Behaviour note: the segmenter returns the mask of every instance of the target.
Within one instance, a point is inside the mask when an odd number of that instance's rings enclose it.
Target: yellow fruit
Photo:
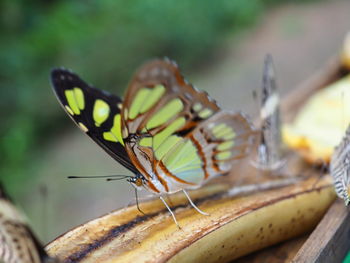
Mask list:
[[[61,236],[47,246],[48,253],[68,262],[133,262],[226,262],[260,249],[312,230],[326,211],[336,196],[329,176],[325,177],[315,185],[317,178],[312,178],[306,181],[300,181],[292,185],[275,189],[255,191],[248,194],[233,195],[227,187],[221,185],[204,187],[190,194],[198,207],[211,215],[205,216],[200,214],[191,207],[183,195],[178,194],[171,197],[172,206],[180,225],[181,229],[176,226],[168,212],[159,200],[152,200],[141,204],[141,208],[147,215],[140,214],[134,205],[111,213],[82,225]]]
[[[284,142],[291,148],[299,152],[307,161],[314,162],[321,160],[328,162],[333,152],[334,147],[339,144],[345,132],[345,130],[350,121],[350,89],[350,74],[342,79],[321,90],[312,96],[299,111],[292,124],[285,124],[282,129],[282,134]]]

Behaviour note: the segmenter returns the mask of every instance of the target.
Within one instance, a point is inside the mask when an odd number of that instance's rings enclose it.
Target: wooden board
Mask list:
[[[292,262],[306,262],[311,263],[315,262],[320,263],[328,263],[330,262],[335,263],[342,262],[347,253],[350,249],[350,211],[349,207],[345,207],[343,200],[337,199],[328,211],[322,220],[303,245],[294,258]]]

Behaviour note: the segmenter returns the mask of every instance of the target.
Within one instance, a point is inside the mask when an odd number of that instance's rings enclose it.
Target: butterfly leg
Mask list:
[[[175,223],[178,227],[180,229],[181,229],[180,225],[179,225],[177,220],[173,212],[166,202],[162,196],[159,196],[160,199],[164,204],[172,216]]]
[[[192,207],[200,213],[200,214],[208,216],[209,214],[199,209],[193,202],[187,192],[183,189],[182,192],[183,190],[183,192],[186,196],[190,203]]]
[[[137,190],[135,187],[135,193],[136,203],[138,211],[144,215],[146,215],[141,209],[139,206],[139,203]]]

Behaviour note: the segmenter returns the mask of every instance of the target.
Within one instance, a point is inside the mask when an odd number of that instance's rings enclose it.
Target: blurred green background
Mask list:
[[[51,68],[62,65],[72,69],[85,77],[88,81],[118,94],[122,94],[132,73],[142,63],[149,58],[167,56],[177,60],[186,71],[193,71],[209,62],[215,51],[227,34],[252,24],[262,12],[265,5],[260,0],[246,1],[227,0],[183,1],[176,2],[159,0],[153,1],[119,1],[111,0],[89,1],[33,1],[5,0],[0,3],[1,18],[0,75],[2,89],[0,105],[4,116],[1,131],[3,139],[1,145],[1,174],[12,174],[6,177],[6,181],[12,185],[20,180],[32,180],[33,175],[24,174],[27,169],[26,164],[31,162],[37,148],[52,140],[68,126],[65,115],[58,107],[49,85],[49,73]]]
[[[308,77],[341,47],[343,37],[350,28],[349,1],[337,1],[217,0],[173,1],[155,0],[151,1],[139,0],[132,1],[110,0],[71,1],[57,0],[45,1],[1,0],[0,5],[0,104],[1,111],[0,141],[0,177],[13,197],[28,215],[30,221],[42,240],[48,241],[69,228],[133,201],[133,190],[123,182],[108,183],[102,180],[67,180],[68,175],[130,174],[79,131],[62,110],[52,92],[49,81],[50,70],[58,65],[70,68],[95,86],[122,95],[133,71],[149,58],[167,56],[177,61],[186,77],[198,87],[205,90],[225,108],[240,109],[254,114],[257,110],[250,91],[260,87],[263,56],[268,52],[274,56],[279,83],[284,94]]]

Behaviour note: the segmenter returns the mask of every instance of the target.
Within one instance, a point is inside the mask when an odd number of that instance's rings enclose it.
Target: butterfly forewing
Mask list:
[[[258,147],[258,159],[256,164],[258,168],[265,170],[276,170],[282,167],[284,163],[281,157],[281,147],[282,143],[281,140],[280,127],[279,96],[275,78],[273,63],[271,55],[267,55],[265,59],[263,78],[261,105],[260,116],[262,123],[260,138],[260,143]]]
[[[43,249],[41,245],[27,225],[22,215],[19,213],[10,200],[5,194],[0,185],[0,258],[0,262],[9,263],[31,263],[54,262],[59,262],[52,259],[51,260]]]
[[[135,174],[137,170],[131,162],[125,150],[121,130],[121,117],[120,110],[122,107],[122,100],[118,97],[107,92],[94,88],[90,86],[82,80],[75,74],[65,69],[54,69],[51,74],[52,84],[58,99],[67,113],[79,127],[82,130],[87,134],[107,152],[115,159]]]
[[[180,118],[184,118],[187,132],[194,128],[199,122],[208,118],[220,109],[215,101],[209,98],[207,94],[196,89],[183,78],[175,62],[166,59],[164,60],[154,60],[144,65],[135,75],[130,84],[126,94],[123,106],[123,118],[126,127],[129,133],[149,133],[153,135],[164,129]]]

